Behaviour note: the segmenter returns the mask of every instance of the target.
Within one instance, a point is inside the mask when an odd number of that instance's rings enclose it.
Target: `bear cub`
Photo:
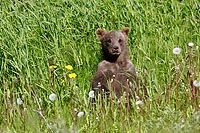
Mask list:
[[[133,84],[135,84],[137,80],[137,78],[135,68],[128,55],[127,43],[128,39],[129,28],[125,28],[121,30],[107,31],[106,31],[102,29],[97,29],[96,33],[99,40],[100,40],[102,48],[102,55],[103,59],[98,65],[97,71],[92,81],[92,87],[94,91],[102,91],[109,95],[112,90],[118,99],[119,98],[125,94],[129,97],[134,90],[135,89]]]

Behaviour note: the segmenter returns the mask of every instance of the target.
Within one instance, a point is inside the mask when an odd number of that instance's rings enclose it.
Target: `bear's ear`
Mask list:
[[[97,29],[96,32],[98,39],[101,41],[106,33],[106,31],[102,29]]]
[[[128,27],[126,27],[122,29],[122,33],[126,35],[127,37],[130,30]]]

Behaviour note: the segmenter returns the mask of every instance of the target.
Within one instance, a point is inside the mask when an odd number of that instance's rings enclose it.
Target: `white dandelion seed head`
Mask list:
[[[199,83],[196,79],[195,81],[194,79],[193,84],[195,87],[200,87],[200,81]]]
[[[23,102],[21,98],[17,98],[17,103],[18,105],[22,105],[23,103]]]
[[[194,43],[193,42],[189,42],[188,45],[189,47],[193,47],[194,45]]]
[[[56,98],[56,94],[53,93],[49,95],[49,99],[52,101],[54,101]]]
[[[89,93],[89,97],[92,98],[94,98],[95,97],[94,92],[94,90],[91,90]]]
[[[181,50],[181,49],[177,47],[178,48],[174,48],[173,50],[173,54],[178,55],[180,54]]]
[[[144,103],[140,100],[138,100],[137,102],[136,100],[136,105],[138,105],[138,106],[143,104]]]
[[[84,112],[78,112],[77,116],[80,118],[84,116]]]

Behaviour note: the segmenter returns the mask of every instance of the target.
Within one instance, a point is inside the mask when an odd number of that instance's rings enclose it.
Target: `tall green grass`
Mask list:
[[[200,88],[193,85],[194,80],[200,81],[199,73],[200,69],[199,50],[195,50],[200,43],[200,4],[198,0],[175,1],[169,0],[163,1],[153,0],[141,1],[137,0],[131,1],[125,0],[113,1],[109,0],[105,1],[52,0],[43,0],[39,1],[29,0],[1,0],[0,5],[0,70],[0,102],[2,103],[0,109],[0,132],[98,132],[199,132],[200,116],[199,108],[200,102]],[[98,65],[99,61],[101,61],[100,44],[96,37],[95,32],[97,28],[103,28],[107,30],[121,29],[125,27],[130,27],[131,31],[129,35],[129,51],[130,57],[136,68],[139,77],[147,89],[149,96],[147,99],[144,98],[143,87],[139,87],[143,103],[140,107],[135,104],[136,99],[132,99],[133,107],[130,111],[114,102],[105,102],[105,106],[103,109],[98,103],[95,109],[90,103],[90,99],[88,93],[91,89],[91,81]],[[181,47],[181,54],[177,56],[172,52],[175,47]],[[53,93],[57,94],[55,101],[50,101],[49,95]],[[76,73],[78,77],[70,79],[67,75],[71,73]],[[73,70],[66,70],[65,66],[69,64],[73,66]],[[77,117],[77,113],[82,111],[85,113],[82,118]],[[23,102],[22,106],[17,104],[17,98],[21,98]],[[190,41],[194,43],[193,47],[187,46]],[[57,68],[50,68],[50,66],[57,66]],[[179,69],[174,69],[179,65]]]

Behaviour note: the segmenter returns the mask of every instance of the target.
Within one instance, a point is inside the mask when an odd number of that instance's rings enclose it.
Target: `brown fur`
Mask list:
[[[98,64],[98,68],[96,74],[93,79],[92,84],[92,89],[102,91],[102,89],[108,93],[109,94],[111,90],[116,94],[117,98],[120,98],[126,91],[126,94],[130,95],[134,88],[133,88],[132,84],[134,84],[137,79],[135,68],[129,58],[127,48],[127,42],[128,38],[129,28],[124,28],[124,29],[116,31],[112,31],[108,32],[102,29],[97,29],[96,33],[101,43],[102,49],[103,60]],[[110,83],[110,88],[109,85],[109,81]]]

